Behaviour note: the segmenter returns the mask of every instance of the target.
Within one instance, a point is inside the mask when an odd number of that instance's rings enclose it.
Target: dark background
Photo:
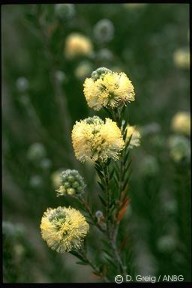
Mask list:
[[[171,118],[179,111],[189,111],[190,101],[189,65],[181,67],[174,62],[174,54],[179,48],[189,52],[189,4],[144,4],[140,6],[129,4],[74,4],[75,13],[71,17],[65,16],[58,20],[53,4],[19,5],[5,5],[1,7],[2,30],[1,34],[2,46],[2,82],[3,192],[3,281],[10,283],[57,283],[96,282],[100,281],[91,271],[89,267],[78,265],[74,256],[66,253],[62,256],[51,250],[41,238],[39,225],[44,211],[49,207],[56,207],[60,205],[73,205],[70,199],[57,198],[53,181],[54,172],[60,169],[78,169],[86,180],[91,201],[95,201],[95,209],[99,207],[95,191],[95,175],[92,167],[78,162],[75,158],[71,142],[71,132],[74,122],[96,114],[102,117],[107,116],[102,112],[96,113],[87,106],[83,92],[83,83],[86,76],[90,77],[91,72],[99,67],[104,66],[114,71],[125,72],[131,80],[135,88],[136,101],[127,106],[127,114],[130,124],[139,126],[143,132],[141,146],[133,151],[132,176],[130,186],[130,196],[132,200],[123,223],[135,242],[132,248],[136,271],[142,275],[183,275],[186,281],[190,280],[190,167],[189,159],[178,162],[171,159],[168,143],[169,137],[175,133],[171,129]],[[78,32],[88,37],[93,45],[93,54],[68,59],[64,53],[65,38],[72,32]],[[102,19],[110,19],[114,28],[110,41],[104,38],[100,42],[95,36],[95,25]],[[77,68],[86,62],[88,73],[78,77]],[[99,243],[89,234],[93,247],[97,247]],[[63,71],[63,80],[57,80],[58,71]],[[40,143],[35,149],[34,143]]]

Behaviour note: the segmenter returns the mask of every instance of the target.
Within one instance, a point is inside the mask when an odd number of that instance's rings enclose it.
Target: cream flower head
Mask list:
[[[115,122],[108,118],[105,119],[105,122],[97,116],[93,116],[95,117],[90,117],[80,121],[75,124],[72,131],[72,139],[73,147],[75,152],[76,158],[82,162],[89,161],[93,162],[98,160],[104,162],[109,158],[116,160],[119,158],[119,153],[124,147],[124,142],[120,130]]]
[[[79,249],[81,248],[83,239],[87,234],[89,229],[89,225],[86,221],[85,217],[77,210],[73,208],[69,207],[70,208],[63,207],[59,207],[54,209],[50,208],[47,209],[42,218],[40,226],[42,238],[46,241],[48,246],[52,249],[60,253],[69,252],[72,250]]]
[[[125,73],[121,72],[122,73],[113,72],[105,67],[101,67],[92,73],[91,78],[86,78],[84,85],[84,94],[89,107],[95,110],[99,110],[103,107],[110,107],[112,108],[123,105],[135,100],[135,95],[134,88],[130,80]]]
[[[190,51],[186,49],[182,48],[183,49],[179,49],[174,52],[173,57],[174,64],[179,68],[188,69],[190,68]]]
[[[140,140],[141,136],[140,133],[135,126],[132,126],[128,125],[127,127],[127,131],[126,140],[129,141],[130,136],[131,138],[129,145],[129,148],[132,149],[132,148],[140,146]]]
[[[176,113],[172,119],[171,123],[171,127],[174,132],[184,134],[189,136],[190,134],[190,126],[191,124],[190,119],[190,115],[189,113],[184,111],[179,111],[181,112]]]
[[[66,39],[64,51],[66,57],[70,59],[74,58],[77,56],[83,56],[81,55],[89,56],[92,54],[93,50],[93,46],[91,40],[87,37],[79,33],[71,33]]]

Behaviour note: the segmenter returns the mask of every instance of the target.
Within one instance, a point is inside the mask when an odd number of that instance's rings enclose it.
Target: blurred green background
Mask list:
[[[3,281],[7,283],[59,283],[100,282],[89,267],[78,265],[74,256],[66,253],[62,256],[51,250],[41,238],[39,225],[43,214],[47,207],[56,207],[62,205],[76,206],[71,199],[56,198],[55,186],[57,171],[64,169],[78,169],[87,182],[87,189],[91,199],[95,204],[94,210],[99,209],[99,204],[95,193],[96,183],[93,167],[79,163],[75,158],[71,142],[71,131],[75,121],[97,114],[87,106],[83,92],[83,83],[86,77],[90,77],[92,71],[102,66],[118,72],[125,72],[131,80],[135,88],[136,101],[128,105],[127,114],[130,124],[139,126],[142,135],[141,146],[132,152],[133,161],[130,188],[131,203],[125,217],[124,226],[130,237],[134,240],[131,248],[136,272],[142,275],[183,275],[186,281],[191,281],[190,237],[191,233],[190,206],[190,158],[189,135],[184,135],[179,148],[179,157],[175,158],[170,146],[170,138],[178,134],[171,127],[172,118],[179,111],[190,112],[189,47],[189,4],[127,4],[71,4],[65,7],[48,4],[2,5],[1,10],[2,38],[2,113],[3,197]],[[87,38],[91,43],[90,51],[71,56],[66,53],[67,37],[72,33],[79,33]],[[100,245],[94,239],[94,233],[90,233],[89,238],[94,248]],[[103,112],[98,112],[99,117],[107,117]],[[74,49],[73,44],[69,51]]]

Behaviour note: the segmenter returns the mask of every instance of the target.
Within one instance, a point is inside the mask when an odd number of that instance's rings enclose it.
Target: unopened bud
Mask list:
[[[91,77],[92,79],[96,81],[98,79],[103,75],[107,73],[112,73],[112,71],[107,68],[103,67],[101,67],[92,72]]]
[[[114,27],[112,22],[108,19],[103,19],[96,23],[96,24],[94,28],[94,33],[95,39],[99,42],[108,42],[113,39],[114,33]]]
[[[99,210],[97,211],[96,211],[95,215],[98,219],[99,218],[103,217],[103,212]]]
[[[59,189],[55,190],[57,191],[57,196],[68,195],[78,195],[84,192],[84,190],[86,186],[83,178],[79,173],[77,170],[73,170],[67,169],[68,170],[64,170],[60,175],[60,185]]]
[[[72,18],[75,14],[75,8],[74,4],[55,4],[55,13],[57,17],[61,20],[68,20]]]

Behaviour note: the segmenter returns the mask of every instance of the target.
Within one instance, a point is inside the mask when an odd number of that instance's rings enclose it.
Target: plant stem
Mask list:
[[[122,260],[117,247],[117,240],[119,225],[120,224],[116,222],[112,223],[112,221],[111,221],[113,217],[111,217],[109,208],[111,203],[111,193],[109,185],[109,180],[110,182],[109,175],[109,163],[106,163],[106,165],[102,165],[101,168],[101,169],[103,173],[104,174],[103,179],[105,185],[106,201],[106,215],[107,233],[106,237],[107,236],[109,244],[111,247],[113,251],[117,262],[119,267],[120,273],[123,273],[123,275],[126,275],[126,268],[123,264]]]
[[[108,165],[104,166],[103,165],[104,177],[105,185],[106,201],[106,221],[107,227],[108,233],[110,229],[109,224],[109,208],[111,201],[109,186],[109,172]]]
[[[117,239],[119,227],[120,222],[115,221],[112,233],[112,237],[109,238],[111,246],[114,252],[115,257],[119,266],[120,271],[125,277],[126,273],[126,267],[123,263],[122,259],[117,246]],[[118,196],[119,194],[117,211],[119,211],[121,205],[123,200],[123,196],[124,191],[123,186],[124,188],[125,168],[124,158],[126,154],[126,151],[123,150],[121,156],[118,169],[119,171],[119,191]],[[123,115],[125,110],[123,109],[126,107],[123,107],[119,108],[118,110],[118,108],[111,111],[113,116],[113,120],[117,122],[118,127],[122,130],[122,135],[124,135],[126,127],[125,125],[122,125]]]
[[[81,204],[82,204],[89,215],[94,224],[101,232],[105,232],[105,230],[103,230],[101,226],[95,221],[95,218],[87,202],[81,197],[82,198],[77,198]]]
[[[124,183],[123,184],[124,171],[125,173],[124,169],[123,158],[122,156],[120,160],[119,173],[119,199],[120,201],[123,190],[123,185]]]
[[[96,272],[96,275],[98,275],[103,278],[103,279],[105,282],[109,282],[109,280],[106,276],[105,277],[95,264],[92,264],[94,263],[90,260],[85,252],[85,250],[81,251],[81,252],[82,253],[78,252],[79,254],[85,261],[86,262],[93,268],[94,272]]]
[[[123,273],[123,276],[127,275],[126,274],[126,267],[124,266],[122,261],[121,258],[117,245],[117,238],[119,226],[119,224],[116,224],[116,226],[113,232],[112,238],[110,238],[110,242],[112,247],[117,261],[119,265],[120,272]]]

